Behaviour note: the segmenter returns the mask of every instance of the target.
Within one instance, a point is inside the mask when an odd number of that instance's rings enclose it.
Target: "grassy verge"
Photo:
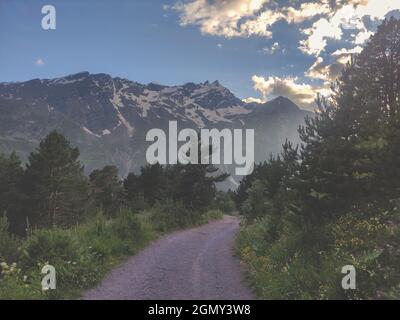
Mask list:
[[[316,243],[307,242],[307,237],[311,231],[305,232],[305,228],[301,228],[290,221],[283,221],[278,233],[275,232],[276,225],[268,216],[260,219],[250,224],[243,224],[236,240],[236,251],[246,266],[248,280],[256,295],[262,299],[400,299],[400,275],[398,267],[400,263],[400,217],[397,212],[381,218],[374,216],[366,217],[358,216],[353,213],[344,216],[337,221],[326,226],[317,228],[313,232],[323,233],[327,244],[317,250]],[[354,265],[356,272],[356,290],[344,290],[341,285],[344,275],[341,271],[345,265]],[[320,236],[321,242],[325,240]]]
[[[106,273],[115,266],[142,249],[153,240],[165,233],[206,223],[211,220],[221,218],[223,214],[217,210],[208,211],[203,214],[194,213],[185,211],[181,206],[171,203],[167,203],[139,213],[128,210],[121,210],[116,217],[110,219],[100,213],[86,222],[69,229],[36,230],[28,239],[23,240],[14,238],[7,233],[7,223],[4,218],[0,220],[0,299],[71,299],[79,297],[82,292],[99,284]],[[41,290],[41,268],[48,263],[56,268],[57,289],[45,291]]]

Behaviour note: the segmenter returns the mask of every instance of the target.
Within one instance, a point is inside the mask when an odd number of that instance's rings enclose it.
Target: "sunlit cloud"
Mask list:
[[[326,48],[328,39],[338,40],[342,38],[344,30],[354,30],[354,44],[363,44],[372,36],[372,31],[367,28],[363,20],[366,16],[373,20],[383,20],[388,13],[394,10],[400,10],[400,0],[366,0],[360,1],[358,0],[354,1],[344,1],[344,5],[333,10],[325,17],[318,20],[309,28],[303,30],[303,32],[308,37],[301,42],[300,49],[307,54],[318,56]]]
[[[262,95],[262,99],[252,98],[247,98],[246,101],[257,101],[257,100],[265,102],[273,98],[280,96],[284,96],[290,99],[300,107],[313,111],[316,106],[315,101],[318,93],[322,94],[326,96],[330,94],[329,88],[322,86],[313,86],[309,84],[301,83],[300,84],[299,79],[289,77],[285,78],[275,77],[265,77],[254,75],[252,78],[254,89]]]
[[[243,38],[253,36],[263,38],[273,38],[272,45],[263,47],[262,52],[267,55],[282,55],[285,51],[281,49],[283,40],[273,37],[274,25],[280,21],[284,21],[291,26],[296,26],[301,36],[297,47],[303,54],[315,57],[314,63],[300,75],[288,77],[261,77],[256,75],[252,77],[254,88],[261,93],[262,98],[247,98],[246,101],[267,101],[271,96],[282,95],[287,96],[304,108],[313,109],[316,93],[330,94],[329,83],[337,78],[351,58],[352,54],[360,53],[364,44],[368,41],[375,30],[376,25],[386,17],[388,13],[400,9],[400,0],[348,0],[290,1],[284,4],[280,1],[266,0],[187,0],[165,7],[178,13],[181,26],[195,26],[204,34],[228,38],[239,37]],[[336,49],[334,43],[347,43],[349,48]],[[319,85],[308,84],[307,78],[319,83]],[[298,79],[303,76],[305,80]]]
[[[331,8],[328,1],[322,1],[318,2],[310,2],[302,3],[299,8],[291,7],[287,7],[282,10],[285,14],[285,19],[290,23],[301,23],[307,20],[312,19],[317,16],[327,14],[331,11]]]
[[[339,49],[332,53],[331,56],[334,61],[330,63],[326,63],[322,57],[317,57],[315,63],[305,72],[305,76],[310,78],[322,80],[327,82],[331,82],[338,78],[341,74],[346,65],[349,63],[353,54],[357,54],[362,51],[362,47],[358,46],[351,49],[344,49],[346,48]]]
[[[280,13],[268,10],[261,10],[269,0],[241,0],[219,1],[196,0],[188,2],[179,2],[172,6],[166,6],[165,9],[172,9],[176,11],[180,14],[180,24],[183,26],[194,25],[199,26],[202,33],[227,37],[240,37],[253,35],[257,35],[267,37],[271,37],[271,32],[267,29],[281,17]]]
[[[241,100],[246,103],[258,103],[260,104],[266,102],[263,99],[251,97],[249,97]]]

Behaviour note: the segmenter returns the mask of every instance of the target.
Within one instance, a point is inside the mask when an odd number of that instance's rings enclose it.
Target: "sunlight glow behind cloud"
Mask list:
[[[310,68],[304,72],[304,77],[321,81],[322,85],[312,85],[300,82],[299,78],[293,77],[280,78],[272,76],[262,77],[254,75],[252,79],[255,89],[261,93],[264,100],[279,93],[292,99],[302,107],[311,108],[314,102],[315,92],[322,92],[329,93],[329,82],[335,79],[339,75],[353,53],[360,53],[362,45],[368,41],[374,30],[370,30],[371,26],[384,19],[389,12],[400,9],[400,0],[339,0],[334,2],[329,0],[309,1],[293,1],[288,5],[283,5],[281,1],[265,0],[191,0],[183,2],[179,2],[167,8],[177,11],[182,26],[197,26],[203,34],[218,36],[229,38],[255,36],[259,37],[272,38],[274,33],[270,29],[276,22],[284,20],[290,25],[297,26],[302,38],[298,44],[298,49],[306,55],[314,56],[316,60]],[[339,48],[332,52],[326,52],[330,41],[346,41],[349,45],[345,48]],[[268,54],[277,53],[277,48],[273,46],[263,50]],[[351,31],[351,39],[344,38]],[[249,98],[253,102],[259,98]]]

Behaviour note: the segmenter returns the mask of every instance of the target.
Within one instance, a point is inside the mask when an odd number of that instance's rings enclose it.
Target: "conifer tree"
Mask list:
[[[21,188],[21,183],[24,171],[21,165],[21,161],[15,153],[13,153],[9,156],[0,155],[0,216],[6,216],[10,223],[10,231],[21,234],[23,233],[24,229],[25,218],[22,211],[21,204],[22,199]]]
[[[32,224],[39,226],[61,226],[70,225],[79,221],[84,211],[88,197],[88,183],[83,171],[83,167],[78,159],[79,157],[79,150],[70,146],[70,144],[66,138],[56,131],[53,131],[41,142],[38,149],[30,154],[24,178],[24,189],[25,193],[28,198],[26,210],[29,215]]]
[[[100,208],[104,210],[107,215],[115,215],[122,204],[123,196],[123,192],[122,183],[119,178],[118,172],[118,168],[114,166],[107,166],[100,170],[95,170],[90,174],[89,178],[90,180],[91,194],[95,203],[95,206]]]

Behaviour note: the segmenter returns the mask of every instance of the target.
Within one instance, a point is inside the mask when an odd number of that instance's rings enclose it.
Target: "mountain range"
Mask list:
[[[146,132],[153,128],[167,129],[170,120],[176,120],[180,129],[185,128],[199,129],[204,128],[250,128],[255,130],[256,162],[263,161],[272,153],[280,152],[282,143],[288,138],[294,142],[298,142],[297,127],[304,123],[304,118],[313,114],[300,108],[287,98],[279,97],[264,104],[252,103],[245,103],[217,81],[197,84],[189,83],[179,86],[168,86],[152,83],[146,85],[125,79],[112,77],[106,74],[93,74],[84,72],[55,79],[36,79],[24,82],[0,83],[0,152],[7,153],[16,151],[24,162],[28,155],[49,132],[55,129],[64,134],[74,145],[79,147],[86,172],[111,164],[119,168],[121,176],[126,176],[129,172],[138,170],[145,162],[145,151],[149,144],[145,140]]]

